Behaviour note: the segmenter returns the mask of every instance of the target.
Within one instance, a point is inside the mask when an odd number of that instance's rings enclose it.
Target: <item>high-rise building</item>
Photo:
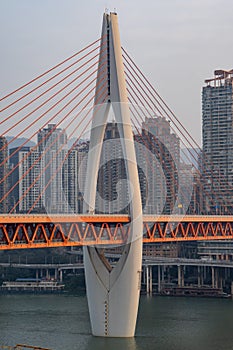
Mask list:
[[[233,214],[233,70],[229,71],[221,70],[215,70],[213,78],[205,80],[206,85],[203,89],[202,96],[202,124],[203,150],[202,173],[204,186],[205,202],[205,209],[207,213],[218,214]]]
[[[8,179],[7,175],[8,169],[8,164],[5,160],[7,159],[8,155],[8,150],[7,141],[5,137],[4,136],[0,136],[0,202],[0,213],[7,213],[8,211],[8,197],[3,199],[3,198],[6,194],[8,190]]]
[[[77,143],[77,145],[69,152],[68,161],[68,193],[69,213],[83,213],[83,195],[85,187],[85,183],[87,166],[87,158],[89,147],[89,142],[84,141]]]
[[[180,143],[179,139],[171,130],[170,123],[164,117],[156,116],[152,118],[146,118],[142,125],[142,131],[141,135],[136,135],[135,139],[136,143],[136,149],[138,149],[137,142],[142,145],[137,152],[138,165],[142,164],[142,170],[144,174],[144,177],[140,177],[140,182],[142,198],[146,197],[146,201],[143,209],[145,214],[159,214],[164,213],[169,214],[173,212],[177,212],[176,204],[178,199],[178,176],[180,160]]]
[[[69,209],[68,196],[68,167],[67,154],[68,150],[67,141],[67,136],[64,130],[57,128],[55,124],[49,124],[48,127],[43,129],[38,132],[38,150],[41,155],[41,160],[42,178],[41,185],[43,193],[43,203],[47,213],[67,213]]]
[[[96,207],[97,212],[110,213],[127,213],[129,206],[129,194],[126,174],[126,170],[118,127],[116,121],[107,123],[105,131],[101,155],[98,179],[97,184]]]
[[[40,173],[40,168],[39,153],[36,149],[32,149],[29,147],[21,147],[20,149],[16,148],[10,149],[10,167],[13,171],[10,176],[10,190],[13,189],[10,193],[10,209],[14,209],[14,212],[23,213],[27,213],[30,209],[33,212],[37,212],[42,210],[42,197],[40,196],[41,190],[41,183],[39,175]]]
[[[192,195],[189,207],[187,214],[192,214],[199,215],[204,213],[203,204],[203,196],[204,198],[203,189],[203,185],[201,181],[201,175],[199,169],[192,168],[192,176],[193,174],[192,182],[193,192],[192,190]]]
[[[178,213],[179,209],[177,206],[178,200],[178,176],[180,157],[180,148],[179,139],[175,134],[171,132],[170,124],[165,118],[159,117],[147,118],[142,125],[142,132],[134,136],[136,155],[138,167],[143,209],[144,214],[159,214],[164,213],[168,214],[174,212]],[[130,201],[126,171],[119,133],[116,122],[109,122],[106,127],[102,152],[98,179],[96,205],[97,211],[108,213],[127,213],[129,210],[129,205]]]

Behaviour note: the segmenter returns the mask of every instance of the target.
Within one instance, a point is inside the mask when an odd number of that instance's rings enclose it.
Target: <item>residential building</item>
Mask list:
[[[99,172],[97,185],[96,206],[96,211],[103,213],[128,213],[129,207],[129,193],[124,159],[119,132],[118,130],[117,123],[115,121],[107,123],[104,136],[103,145],[100,162]]]
[[[10,187],[9,185],[11,191],[9,195],[10,201],[10,209],[17,213],[26,213],[30,210],[33,212],[40,212],[42,208],[41,186],[40,173],[40,166],[39,153],[36,148],[24,147],[19,148],[14,148],[10,149],[10,169],[13,170],[10,176]]]
[[[177,207],[178,201],[178,175],[180,159],[180,148],[179,139],[175,134],[171,132],[170,123],[163,117],[156,116],[152,118],[146,118],[142,125],[142,132],[134,135],[136,155],[138,167],[143,209],[144,214],[156,214],[178,212],[179,208]],[[128,213],[130,200],[129,195],[126,171],[117,124],[115,121],[107,124],[105,132],[99,172],[97,188],[96,207],[98,212],[111,213]]]
[[[4,198],[4,197],[7,193],[8,189],[8,179],[7,175],[8,171],[8,162],[6,161],[8,156],[8,150],[7,141],[5,137],[4,136],[0,136],[0,202],[0,214],[3,213],[7,213],[8,211],[8,197]]]
[[[68,162],[68,193],[69,213],[83,213],[83,196],[85,187],[85,183],[87,167],[87,159],[89,147],[89,141],[81,141],[71,150],[69,151]]]
[[[215,70],[213,78],[205,80],[206,86],[203,87],[202,96],[202,124],[203,146],[203,156],[202,173],[204,186],[205,204],[205,209],[208,214],[233,214],[233,70],[228,71],[224,70]]]
[[[142,125],[142,130],[141,134],[136,134],[135,139],[139,168],[141,168],[145,176],[140,178],[141,190],[144,206],[143,210],[145,214],[166,214],[177,213],[179,209],[178,206],[178,179],[180,159],[180,140],[172,131],[169,122],[164,117],[156,116],[152,118],[146,118]],[[137,144],[141,145],[138,148]]]
[[[68,155],[67,136],[64,130],[56,127],[56,124],[49,124],[48,127],[43,129],[38,132],[38,150],[41,156],[41,169],[42,173],[41,182],[41,186],[43,193],[43,205],[47,213],[67,213],[69,209],[68,196]]]
[[[215,70],[213,78],[205,80],[206,86],[203,87],[202,94],[202,123],[203,153],[201,163],[202,173],[204,204],[204,210],[207,214],[222,215],[233,214],[233,70],[229,71],[223,70]],[[198,255],[204,259],[222,259],[233,260],[232,249],[232,242],[223,243],[218,241],[204,242],[198,242]]]

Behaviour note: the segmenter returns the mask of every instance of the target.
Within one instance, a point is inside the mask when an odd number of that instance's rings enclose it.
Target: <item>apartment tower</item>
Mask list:
[[[7,213],[8,211],[8,197],[2,200],[8,189],[8,180],[7,176],[8,168],[8,163],[4,161],[7,159],[8,153],[7,139],[3,136],[0,136],[0,201],[1,199],[0,208],[0,213]]]
[[[228,71],[224,70],[215,70],[213,78],[205,80],[206,85],[203,89],[202,96],[202,125],[203,147],[203,161],[202,170],[204,186],[204,191],[206,200],[205,205],[206,212],[210,214],[233,214],[233,70]]]

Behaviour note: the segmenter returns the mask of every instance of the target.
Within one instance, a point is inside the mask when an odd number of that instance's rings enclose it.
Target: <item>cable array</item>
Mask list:
[[[87,144],[91,122],[95,115],[96,111],[95,107],[104,103],[108,103],[111,94],[109,80],[109,55],[107,38],[102,37],[17,89],[1,98],[1,138],[8,137],[7,142],[1,142],[0,149],[0,168],[1,172],[0,183],[0,209],[7,202],[8,213],[23,212],[32,213],[37,211],[48,196],[53,196],[51,189],[54,184],[62,191],[61,186],[65,177],[64,173],[68,171],[67,165],[72,152],[78,149],[84,139]],[[183,179],[185,172],[189,171],[189,177],[210,204],[214,205],[215,193],[205,189],[202,176],[207,168],[211,165],[192,136],[181,123],[177,117],[151,84],[126,51],[122,49],[127,90],[135,142],[142,146],[141,152],[148,174],[157,181],[156,185],[161,194],[167,192],[164,204],[158,203],[164,207],[159,213],[174,214],[174,209],[186,203],[185,212],[192,214],[200,214],[203,209],[197,208],[190,195],[190,183]],[[167,129],[168,135],[161,133],[156,128],[156,124],[159,120]],[[159,174],[158,166],[151,161],[151,153],[162,168],[165,180]],[[231,194],[233,189],[226,184],[222,178],[226,193]],[[22,204],[30,197],[26,210]],[[218,201],[224,205],[224,199],[219,197]],[[142,190],[149,192],[150,188],[145,186]],[[150,124],[151,119],[156,123]]]
[[[106,102],[108,90],[106,80],[107,57],[104,38],[102,38],[101,62],[100,58],[100,38],[67,59],[2,98],[5,105],[1,110],[2,118],[0,123],[2,136],[9,136],[9,133],[14,133],[12,137],[0,147],[0,152],[6,156],[0,160],[0,169],[4,170],[0,179],[0,186],[6,184],[4,193],[0,192],[0,205],[7,202],[9,213],[24,211],[20,207],[27,197],[31,197],[30,207],[26,206],[28,213],[38,210],[37,206],[51,184],[64,174],[64,168],[71,153],[78,147],[80,142],[88,136],[88,128],[94,115],[93,108],[94,104]],[[22,140],[20,144],[14,147],[20,136]],[[97,82],[97,74],[99,70],[102,75]],[[50,174],[49,179],[45,178],[49,168]],[[98,100],[94,92],[98,91]],[[7,155],[7,148],[11,149]],[[50,168],[54,168],[52,174]],[[28,186],[25,184],[29,181]]]
[[[215,205],[216,195],[213,190],[211,191],[207,191],[204,185],[203,178],[208,167],[212,166],[205,155],[203,153],[200,147],[189,132],[182,124],[174,113],[169,107],[142,72],[134,62],[124,48],[122,48],[123,54],[125,73],[129,98],[129,102],[132,104],[131,113],[134,108],[134,112],[132,115],[134,120],[132,122],[139,135],[141,126],[141,125],[151,118],[164,118],[169,122],[172,133],[178,136],[180,144],[180,159],[182,164],[190,164],[193,170],[195,185],[199,186],[201,192],[205,198],[205,202],[209,202],[213,206]],[[226,184],[222,176],[219,180],[219,185],[224,186],[226,192],[229,196],[232,192],[232,186]],[[190,213],[200,213],[201,208],[197,209],[193,207],[193,203],[190,203],[189,209]],[[218,202],[224,206],[226,200],[222,197],[218,198]],[[147,141],[143,141],[146,147],[148,147],[149,140],[147,135]],[[182,192],[185,199],[186,190],[184,185]],[[136,114],[138,118],[134,118]]]

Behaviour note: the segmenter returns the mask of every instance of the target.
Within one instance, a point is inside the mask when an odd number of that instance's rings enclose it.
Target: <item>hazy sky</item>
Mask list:
[[[1,97],[77,51],[100,36],[102,17],[105,8],[112,10],[116,9],[118,13],[122,44],[130,54],[158,91],[199,143],[201,139],[201,91],[205,79],[212,77],[215,69],[233,69],[233,41],[232,37],[233,29],[233,0],[227,0],[127,0],[109,1],[97,0],[0,0],[0,34],[1,50],[0,65]]]

